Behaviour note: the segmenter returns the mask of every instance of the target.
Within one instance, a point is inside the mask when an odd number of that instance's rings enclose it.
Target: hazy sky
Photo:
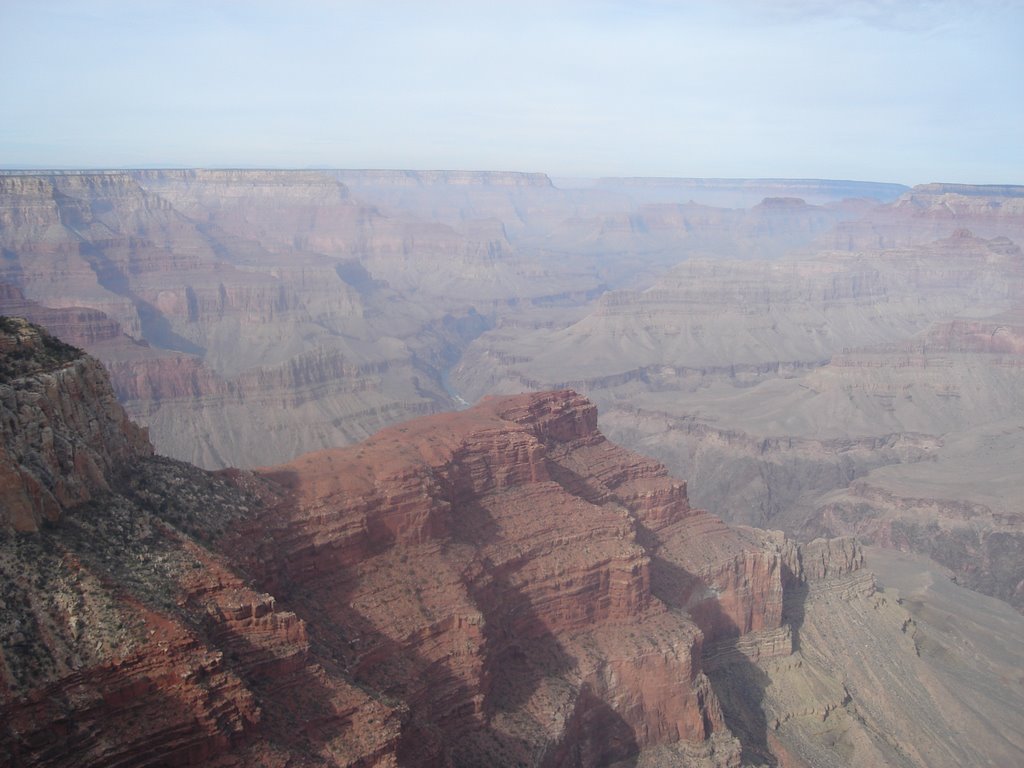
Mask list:
[[[494,169],[544,171],[556,176],[618,175],[849,178],[912,183],[939,181],[1024,184],[1024,0],[961,2],[781,0],[496,2],[271,0],[0,0],[0,165],[11,167],[119,167],[139,165]]]

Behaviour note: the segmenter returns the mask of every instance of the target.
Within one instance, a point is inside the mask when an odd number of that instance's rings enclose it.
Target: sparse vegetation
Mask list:
[[[77,348],[63,342],[42,329],[21,319],[0,315],[0,383],[7,383],[18,377],[52,371],[82,357],[84,353]]]

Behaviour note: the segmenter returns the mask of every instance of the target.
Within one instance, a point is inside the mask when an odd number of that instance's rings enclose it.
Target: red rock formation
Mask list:
[[[4,694],[0,699],[0,712],[6,727],[0,735],[0,756],[16,765],[207,765],[228,754],[240,765],[308,764],[309,756],[355,753],[357,761],[338,760],[333,764],[366,764],[395,755],[401,716],[325,669],[311,653],[304,623],[292,613],[278,609],[272,596],[253,592],[208,551],[165,529],[171,548],[146,546],[144,541],[133,542],[134,556],[191,561],[149,571],[149,586],[169,591],[174,607],[150,608],[108,581],[114,573],[87,550],[51,532],[40,535],[64,549],[60,559],[49,562],[50,571],[37,564],[39,576],[57,596],[57,603],[85,604],[68,634],[43,629],[47,617],[44,597],[34,596],[33,622],[22,621],[22,642],[3,651]],[[28,678],[25,670],[50,657],[58,664],[41,678]],[[68,668],[60,660],[69,652],[79,658]],[[75,632],[84,633],[87,643],[75,643]],[[112,552],[101,550],[103,559],[110,560]],[[98,638],[104,631],[113,641]]]
[[[270,540],[242,530],[229,546],[269,591],[279,594],[326,637],[346,638],[345,663],[357,681],[378,689],[400,692],[417,718],[444,742],[460,744],[455,760],[473,763],[497,747],[526,760],[540,749],[557,765],[569,749],[589,756],[581,764],[596,764],[659,744],[700,741],[724,729],[714,696],[699,667],[703,634],[675,608],[692,608],[698,625],[713,637],[781,626],[780,540],[728,528],[706,513],[689,509],[684,485],[670,478],[661,465],[610,445],[596,429],[596,408],[574,393],[559,392],[485,401],[471,411],[423,419],[385,430],[357,447],[312,454],[264,473],[288,491],[282,501],[253,525],[274,530]]]

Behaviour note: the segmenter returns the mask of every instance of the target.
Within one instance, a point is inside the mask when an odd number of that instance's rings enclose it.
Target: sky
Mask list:
[[[0,167],[298,167],[515,170],[545,172],[554,177],[642,176],[829,178],[899,182],[1024,183],[1024,0],[721,0],[461,1],[423,0],[0,0]]]

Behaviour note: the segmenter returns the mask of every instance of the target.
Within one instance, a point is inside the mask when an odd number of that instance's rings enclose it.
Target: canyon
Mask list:
[[[33,701],[5,742],[24,764],[46,764],[42,723],[61,722],[67,751],[88,744],[94,760],[148,764],[144,743],[175,743],[179,761],[238,764],[855,765],[1018,764],[1020,646],[1011,639],[1024,607],[1024,494],[1018,475],[1024,444],[1024,187],[754,179],[552,179],[541,173],[438,171],[141,170],[93,172],[0,172],[0,312],[46,326],[41,352],[11,358],[20,341],[6,341],[4,379],[37,383],[4,393],[5,449],[0,461],[7,569],[22,623],[4,636],[6,703]],[[159,680],[195,680],[174,693],[175,711],[203,726],[148,732]],[[143,627],[158,629],[171,666],[155,664]],[[97,697],[118,701],[123,722],[111,731]],[[8,320],[5,339],[34,339],[31,328]],[[102,418],[50,403],[91,401]],[[137,563],[117,564],[118,550],[140,552]],[[294,705],[282,691],[309,692]]]
[[[784,198],[748,209],[713,208],[692,197],[784,191],[785,183],[680,186],[688,201],[668,203],[665,188],[601,183],[587,189],[559,188],[544,174],[427,172],[167,171],[0,173],[0,311],[38,320],[70,343],[80,343],[110,369],[117,394],[133,418],[146,426],[161,452],[209,468],[263,465],[287,460],[305,451],[352,443],[395,421],[458,406],[447,376],[472,340],[497,325],[527,329],[562,326],[579,319],[606,289],[639,283],[677,263],[681,252],[775,255],[807,245],[834,223],[855,217],[870,202],[836,202],[842,192],[893,195],[892,186],[864,184],[838,188],[818,182],[820,206]],[[815,183],[802,183],[795,189],[814,195]]]
[[[1024,692],[1006,685],[1024,620],[1002,602],[976,603],[953,624],[943,620],[972,594],[944,579],[935,596],[922,571],[890,558],[884,587],[866,565],[875,561],[850,537],[798,544],[779,533],[729,525],[689,504],[687,487],[660,464],[612,444],[600,433],[596,406],[571,390],[489,398],[469,410],[425,417],[386,428],[360,444],[317,452],[265,469],[209,471],[154,454],[144,432],[129,422],[99,364],[23,321],[7,319],[0,333],[3,493],[45,513],[34,518],[6,505],[0,541],[4,612],[0,632],[0,755],[11,765],[630,765],[947,765],[1018,760],[1024,747],[1014,726]],[[959,699],[948,694],[967,677],[970,683]]]

